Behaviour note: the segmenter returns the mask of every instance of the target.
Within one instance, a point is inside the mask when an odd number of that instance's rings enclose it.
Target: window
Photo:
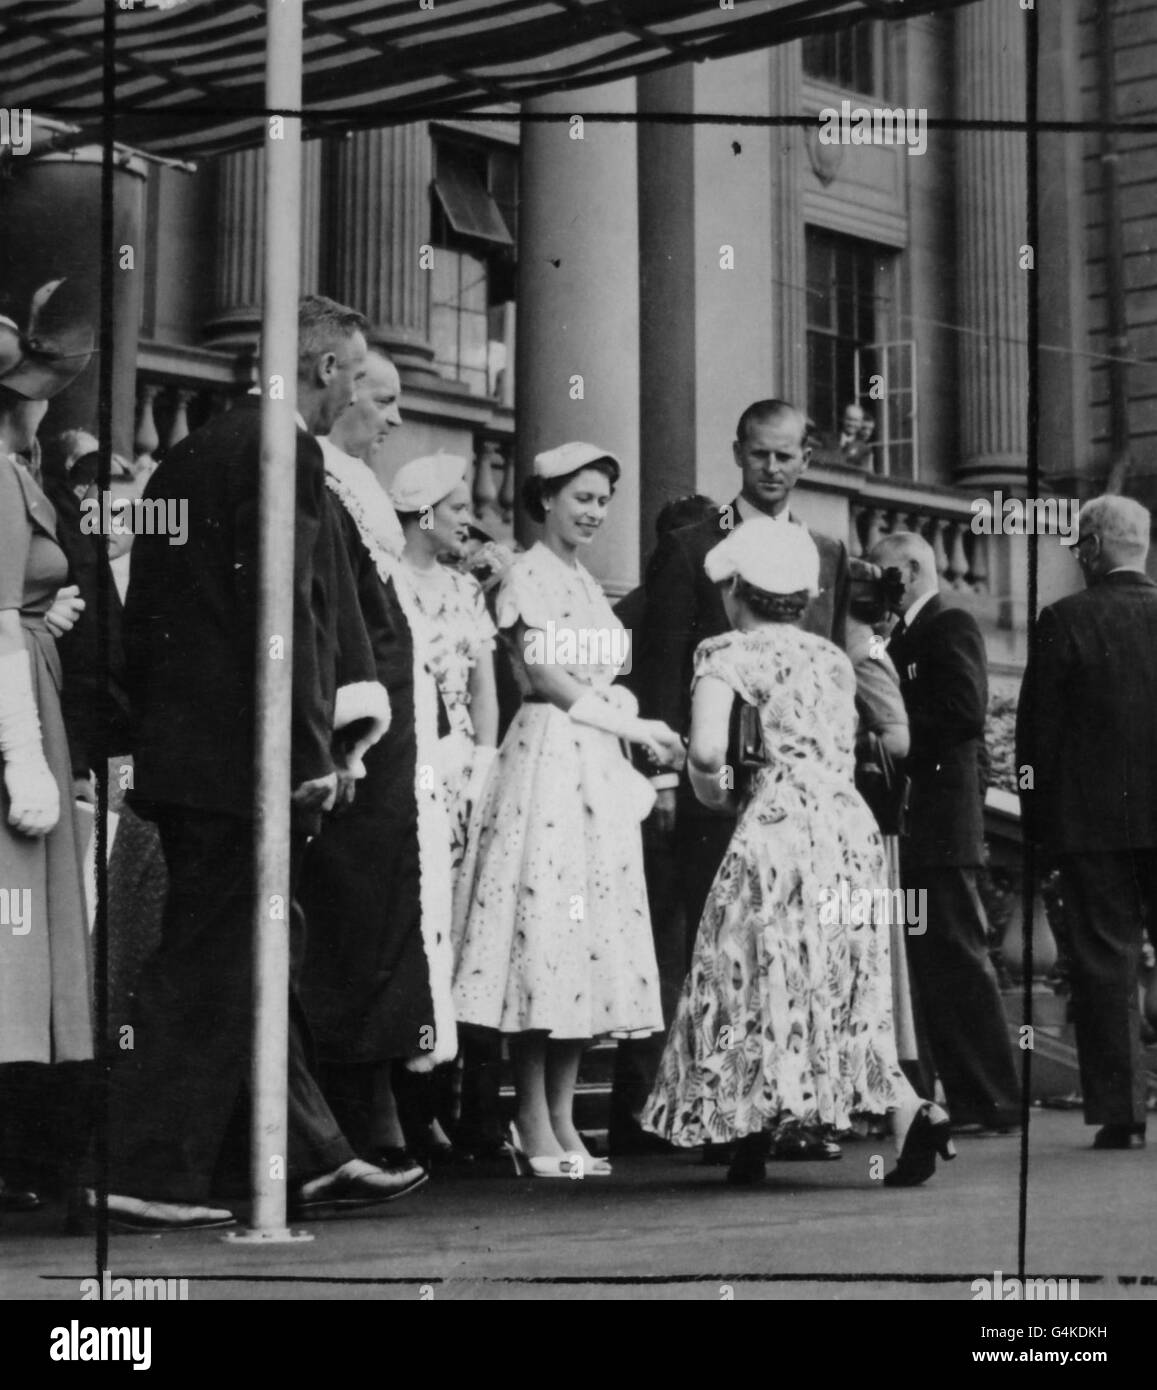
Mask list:
[[[897,253],[862,240],[811,227],[806,228],[808,410],[822,436],[838,443],[841,414],[848,404],[857,401],[872,418],[876,428],[874,456],[868,457],[873,470],[908,477],[915,477],[915,380],[911,345],[889,341],[895,316]],[[873,375],[882,378],[884,397],[876,400],[870,395]]]
[[[835,30],[810,34],[803,39],[802,51],[803,73],[807,76],[868,95],[878,95],[880,90],[881,38],[879,26],[873,22],[868,21]]]
[[[446,377],[464,383],[474,395],[510,397],[509,384],[512,373],[513,312],[517,199],[517,150],[441,139],[435,141],[432,234],[434,257],[430,281],[430,331],[437,369]]]

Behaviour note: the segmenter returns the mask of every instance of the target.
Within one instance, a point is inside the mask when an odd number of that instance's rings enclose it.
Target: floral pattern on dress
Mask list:
[[[735,831],[706,901],[692,962],[643,1119],[644,1127],[682,1147],[729,1140],[766,1130],[777,1136],[795,1128],[831,1133],[848,1128],[852,1115],[878,1115],[916,1099],[897,1062],[893,1028],[888,926],[865,914],[832,912],[830,892],[881,891],[888,887],[883,845],[872,815],[854,787],[855,678],[848,658],[827,640],[785,624],[725,634],[700,644],[695,657],[695,677],[716,676],[758,709],[769,766],[756,770]]]
[[[458,1020],[512,1034],[540,1030],[562,1039],[649,1034],[662,1029],[658,977],[644,881],[640,824],[631,796],[632,779],[642,782],[613,735],[572,722],[566,712],[548,703],[526,701],[510,725],[473,821],[456,897],[454,997]],[[497,595],[498,626],[506,636],[519,621],[541,631],[548,626],[609,630],[620,627],[598,583],[578,563],[572,568],[540,543],[515,560]],[[597,688],[608,688],[619,670],[617,664],[598,660],[567,668],[576,679]],[[510,644],[521,688],[529,690],[523,651]]]
[[[407,564],[403,568],[413,600],[421,618],[426,663],[442,696],[451,730],[440,742],[440,772],[450,817],[452,870],[456,873],[464,858],[467,828],[471,811],[466,795],[476,735],[470,713],[470,679],[478,661],[494,651],[497,631],[487,608],[480,584],[472,577],[440,564],[420,572]]]

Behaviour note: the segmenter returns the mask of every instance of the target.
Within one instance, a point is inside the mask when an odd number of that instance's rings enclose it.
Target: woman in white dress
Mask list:
[[[544,527],[542,540],[514,561],[498,592],[497,625],[508,644],[525,701],[507,733],[472,823],[455,909],[456,962],[453,997],[459,1022],[495,1030],[509,1037],[519,1103],[513,1145],[531,1155],[531,1173],[547,1177],[610,1172],[608,1163],[590,1158],[573,1123],[573,1098],[583,1047],[592,1037],[649,1035],[663,1026],[643,870],[640,823],[650,809],[654,793],[624,755],[619,739],[643,745],[663,765],[682,759],[682,740],[663,722],[640,720],[628,693],[611,685],[626,658],[626,635],[597,583],[578,560],[603,521],[620,469],[618,461],[596,446],[574,443],[539,454],[524,494],[528,513]]]

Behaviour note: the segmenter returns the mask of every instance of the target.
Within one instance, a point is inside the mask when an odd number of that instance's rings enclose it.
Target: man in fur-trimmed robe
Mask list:
[[[387,1163],[408,1162],[392,1086],[404,1081],[404,1070],[425,1071],[456,1056],[457,1038],[450,992],[452,961],[449,931],[451,904],[450,830],[438,776],[440,700],[422,651],[420,629],[400,562],[404,536],[388,497],[363,457],[399,422],[397,369],[381,355],[372,353],[354,404],[322,443],[328,488],[340,515],[342,539],[354,574],[361,612],[373,650],[377,678],[390,694],[391,727],[365,758],[366,774],[352,806],[326,825],[307,850],[300,895],[309,926],[302,996],[317,1047],[324,1090],[356,1148]]]

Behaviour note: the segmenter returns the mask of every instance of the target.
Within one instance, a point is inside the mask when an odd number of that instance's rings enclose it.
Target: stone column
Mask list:
[[[960,333],[958,355],[961,401],[961,461],[955,481],[971,487],[1024,486],[1027,440],[1027,276],[1041,271],[1020,269],[1020,249],[1026,242],[1026,141],[1022,132],[962,130],[957,137],[957,230]],[[956,112],[961,120],[1025,119],[1025,17],[1019,6],[1000,0],[982,0],[954,11]]]
[[[370,340],[389,354],[401,370],[431,372],[434,352],[429,340],[429,301],[428,272],[421,267],[422,247],[429,244],[431,227],[430,190],[432,175],[432,144],[426,123],[411,124],[354,132],[342,141],[335,154],[334,205],[339,212],[332,230],[334,297],[362,311],[370,321]]]
[[[1095,488],[1088,474],[1092,461],[1089,411],[1090,361],[1083,355],[1089,344],[1085,227],[1085,139],[1075,133],[1042,131],[1038,135],[1039,242],[1034,284],[1038,296],[1040,413],[1038,438],[1041,474],[1062,496],[1084,495]],[[1041,120],[1076,121],[1082,120],[1078,9],[1054,3],[1039,9],[1038,115]]]
[[[806,310],[806,249],[802,194],[801,156],[805,146],[803,129],[794,125],[784,125],[771,130],[772,148],[773,283],[775,367],[772,383],[776,394],[807,411]],[[771,72],[771,114],[776,115],[799,115],[802,111],[802,43],[798,41],[774,46],[769,52]]]
[[[694,129],[690,124],[640,121],[637,128],[640,295],[640,500],[641,551],[645,557],[653,548],[655,519],[665,502],[696,491],[696,329],[695,168]],[[694,101],[694,75],[691,66],[681,64],[637,79],[638,114],[691,113]]]
[[[238,350],[255,347],[260,336],[264,223],[263,186],[264,152],[259,148],[226,155],[218,159],[217,222],[213,292],[213,313],[203,329],[206,342],[217,348]],[[302,145],[301,266],[301,294],[316,292],[318,285],[321,209],[322,142],[310,141]]]
[[[526,103],[522,128],[519,327],[516,358],[517,472],[520,480],[529,473],[534,454],[566,441],[583,440],[605,447],[622,459],[623,473],[605,524],[593,542],[587,564],[613,594],[632,588],[639,579],[639,265],[636,131],[633,123],[586,122],[578,139],[578,126],[567,118],[589,111],[635,111],[635,83],[625,81],[574,93],[561,93]],[[519,536],[529,539],[525,516],[519,522]],[[534,116],[556,115],[556,120],[534,120]],[[673,380],[670,390],[684,389]]]

